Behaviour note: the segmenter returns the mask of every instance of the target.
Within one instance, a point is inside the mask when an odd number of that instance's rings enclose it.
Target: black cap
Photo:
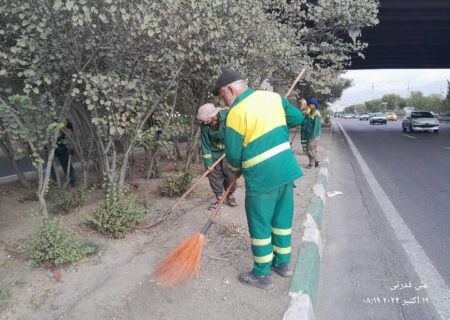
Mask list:
[[[227,70],[223,70],[221,74],[218,78],[215,85],[213,90],[212,93],[217,96],[218,94],[219,89],[225,86],[238,80],[242,80],[242,76],[236,71],[232,69],[225,69]]]

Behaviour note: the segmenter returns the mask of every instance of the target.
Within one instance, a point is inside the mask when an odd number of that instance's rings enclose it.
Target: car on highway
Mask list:
[[[369,118],[369,122],[371,125],[378,124],[382,124],[386,125],[387,123],[387,119],[383,113],[382,112],[378,112],[373,115],[373,116]]]
[[[397,115],[393,112],[386,112],[385,115],[387,120],[390,121],[397,121],[398,119]]]
[[[361,116],[359,118],[360,121],[368,121],[370,117],[369,114],[361,114]]]
[[[402,126],[403,132],[410,131],[408,132],[422,131],[420,132],[427,131],[432,131],[435,133],[439,133],[439,122],[435,115],[431,112],[427,111],[413,111],[405,116],[402,122]]]

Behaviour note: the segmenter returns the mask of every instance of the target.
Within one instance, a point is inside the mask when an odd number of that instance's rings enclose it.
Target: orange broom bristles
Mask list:
[[[198,275],[200,267],[200,262],[202,250],[205,240],[205,236],[213,223],[214,219],[217,215],[223,202],[230,192],[238,177],[239,176],[235,176],[225,192],[221,197],[215,209],[202,229],[200,233],[195,234],[181,244],[158,265],[153,274],[156,280],[165,286],[174,287],[182,284],[194,277]]]
[[[174,287],[182,284],[189,280],[195,276],[198,276],[200,266],[200,262],[202,250],[205,240],[204,234],[200,233],[196,233],[182,243],[158,265],[154,272],[154,278],[164,286]]]

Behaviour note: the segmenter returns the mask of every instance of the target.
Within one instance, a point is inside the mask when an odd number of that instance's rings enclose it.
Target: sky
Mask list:
[[[341,99],[332,104],[332,110],[339,111],[346,107],[354,104],[361,103],[368,100],[380,98],[385,94],[394,93],[401,95],[403,97],[408,97],[408,92],[415,91],[422,91],[426,96],[434,93],[446,95],[447,91],[447,80],[450,80],[450,69],[381,69],[377,70],[356,70],[348,71],[342,76],[352,80],[354,85],[350,88],[344,91]]]

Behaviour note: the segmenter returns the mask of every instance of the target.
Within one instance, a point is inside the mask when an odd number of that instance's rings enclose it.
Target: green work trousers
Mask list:
[[[271,265],[279,267],[290,263],[291,257],[291,243],[292,223],[294,207],[293,190],[293,182],[282,186],[273,191],[256,195],[246,196],[245,203],[246,212],[252,247],[254,262],[253,273],[258,276],[271,275]]]

